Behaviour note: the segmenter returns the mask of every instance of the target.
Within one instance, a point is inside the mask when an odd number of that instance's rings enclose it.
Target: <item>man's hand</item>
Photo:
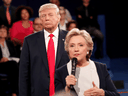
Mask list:
[[[8,58],[4,57],[0,60],[0,64],[1,63],[9,61]]]

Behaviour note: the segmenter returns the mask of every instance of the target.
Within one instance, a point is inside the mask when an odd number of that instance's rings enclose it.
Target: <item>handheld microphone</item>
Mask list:
[[[77,63],[77,58],[72,58],[72,69],[71,74],[75,76],[76,67]],[[70,88],[73,89],[73,85],[70,85]]]

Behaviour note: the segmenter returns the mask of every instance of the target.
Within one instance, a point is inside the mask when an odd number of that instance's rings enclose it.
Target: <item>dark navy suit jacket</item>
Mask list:
[[[47,56],[46,48],[45,46],[44,31],[42,31],[31,35],[25,38],[22,51],[21,54],[20,62],[19,77],[19,96],[49,96],[49,80],[50,82],[49,72]],[[55,69],[56,69],[65,64],[68,62],[69,62],[69,58],[65,50],[64,49],[64,40],[67,33],[67,31],[65,31],[59,30],[59,34],[57,50],[56,60],[55,65]]]
[[[100,88],[102,88],[105,92],[105,96],[120,96],[115,87],[111,79],[107,70],[107,68],[105,64],[97,63],[99,62],[94,62],[96,66],[98,75],[100,80]],[[55,85],[56,88],[55,89],[56,92],[58,92],[62,90],[64,90],[64,89],[66,85],[66,83],[65,78],[69,75],[67,69],[67,65],[65,65],[56,70]],[[72,90],[70,90],[76,94],[76,96],[77,96],[77,95],[74,88]]]

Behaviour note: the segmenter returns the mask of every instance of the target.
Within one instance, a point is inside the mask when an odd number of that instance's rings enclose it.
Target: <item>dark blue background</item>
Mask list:
[[[126,16],[127,14],[127,9],[128,9],[126,4],[127,4],[126,0],[91,0],[91,3],[96,6],[98,10],[98,14],[103,14],[105,15],[106,27],[106,42],[107,54],[108,54],[110,58],[124,57],[128,57],[128,42],[127,44],[128,38],[127,23],[127,19],[128,17]],[[34,16],[32,17],[37,17],[38,15],[38,10],[41,5],[47,3],[49,3],[49,0],[12,0],[12,5],[16,6],[17,8],[20,5],[26,5],[32,7],[34,11]],[[65,7],[69,10],[72,16],[75,16],[75,10],[78,6],[82,5],[82,0],[60,0],[60,4]],[[2,0],[0,0],[0,5],[4,4],[3,3]]]

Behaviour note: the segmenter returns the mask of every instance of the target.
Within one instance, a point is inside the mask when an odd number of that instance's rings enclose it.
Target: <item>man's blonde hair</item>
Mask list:
[[[59,14],[59,7],[58,9],[57,5],[50,3],[46,3],[48,4],[45,4],[41,6],[40,5],[39,12],[39,16],[40,16],[42,11],[46,9],[52,8],[56,9],[56,12],[58,16]]]

